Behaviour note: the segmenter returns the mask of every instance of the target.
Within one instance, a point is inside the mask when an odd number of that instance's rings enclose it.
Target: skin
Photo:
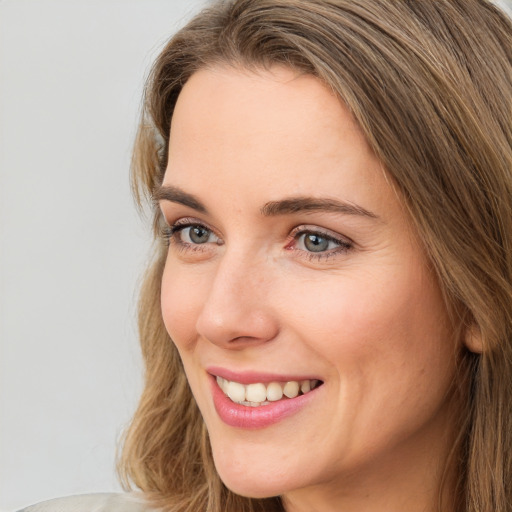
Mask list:
[[[163,186],[176,187],[198,199],[205,209],[181,204],[179,199],[159,201],[167,224],[182,223],[171,237],[162,286],[162,309],[165,325],[181,355],[189,382],[209,431],[216,467],[227,487],[240,494],[255,497],[282,496],[288,512],[436,511],[439,481],[452,436],[450,386],[454,379],[456,346],[440,290],[399,198],[347,108],[319,80],[279,67],[254,72],[219,66],[195,72],[180,94],[172,121],[168,165]],[[323,382],[314,399],[297,413],[263,429],[240,429],[223,424],[214,407],[206,368],[212,364],[237,371],[264,371],[280,374],[317,375]],[[267,216],[260,211],[266,203],[292,197],[327,198],[358,206],[373,215],[314,210]],[[304,243],[304,230],[335,238],[324,252],[312,253]],[[193,243],[187,223],[206,226],[206,243]]]

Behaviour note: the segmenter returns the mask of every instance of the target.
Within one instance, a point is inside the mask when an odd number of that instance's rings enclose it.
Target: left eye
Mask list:
[[[318,233],[306,232],[299,235],[296,239],[296,248],[302,250],[314,253],[319,253],[323,252],[340,247],[343,244],[329,237],[325,236]]]
[[[200,225],[190,225],[177,229],[178,233],[177,234],[181,242],[184,243],[198,245],[196,244],[215,243],[219,241],[218,237],[209,229],[204,226]]]

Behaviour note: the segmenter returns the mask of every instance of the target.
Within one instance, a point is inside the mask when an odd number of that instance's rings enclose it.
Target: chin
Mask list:
[[[222,481],[229,490],[238,495],[249,498],[259,499],[270,498],[282,495],[283,491],[281,487],[267,481],[259,481],[254,479],[249,476],[239,474],[237,475],[224,475],[219,473]]]
[[[227,488],[238,495],[250,498],[268,498],[281,495],[289,490],[291,476],[288,472],[281,470],[283,474],[276,473],[272,468],[272,464],[268,464],[266,468],[261,465],[252,465],[246,460],[233,458],[229,452],[216,453],[215,448],[213,451],[214,460],[217,471],[222,481]],[[286,475],[286,479],[282,477]]]

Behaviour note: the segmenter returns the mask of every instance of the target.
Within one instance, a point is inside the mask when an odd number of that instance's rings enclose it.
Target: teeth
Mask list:
[[[245,400],[245,385],[232,381],[230,381],[227,386],[227,394],[230,399],[235,402],[241,402]]]
[[[265,385],[261,383],[251,384],[246,386],[245,399],[251,402],[264,402],[267,398],[267,389]]]
[[[306,380],[301,382],[301,391],[304,395],[305,394],[311,390],[311,384],[309,380]]]
[[[271,382],[267,387],[267,399],[270,401],[276,401],[280,400],[283,396],[283,390],[280,384],[276,382]]]
[[[248,401],[244,401],[239,403],[242,405],[253,407],[258,407],[261,405],[268,405],[271,403],[268,401],[258,402]]]
[[[252,407],[257,407],[261,405],[267,405],[271,402],[280,400],[284,397],[291,398],[297,397],[300,393],[305,394],[319,385],[320,381],[316,380],[292,381],[284,383],[272,382],[267,385],[260,383],[256,383],[245,385],[218,377],[216,379],[219,386],[222,390],[233,402]]]
[[[286,383],[283,390],[283,394],[289,398],[295,398],[299,393],[299,383],[295,381],[291,381]]]

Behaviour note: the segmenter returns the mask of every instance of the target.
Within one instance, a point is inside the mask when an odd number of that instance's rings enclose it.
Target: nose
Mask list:
[[[250,345],[260,344],[270,341],[276,337],[279,330],[278,320],[268,298],[271,291],[273,281],[271,277],[271,273],[264,263],[258,264],[254,258],[225,254],[217,264],[201,311],[197,319],[196,329],[198,334],[213,343],[224,348],[235,349],[241,349]]]

